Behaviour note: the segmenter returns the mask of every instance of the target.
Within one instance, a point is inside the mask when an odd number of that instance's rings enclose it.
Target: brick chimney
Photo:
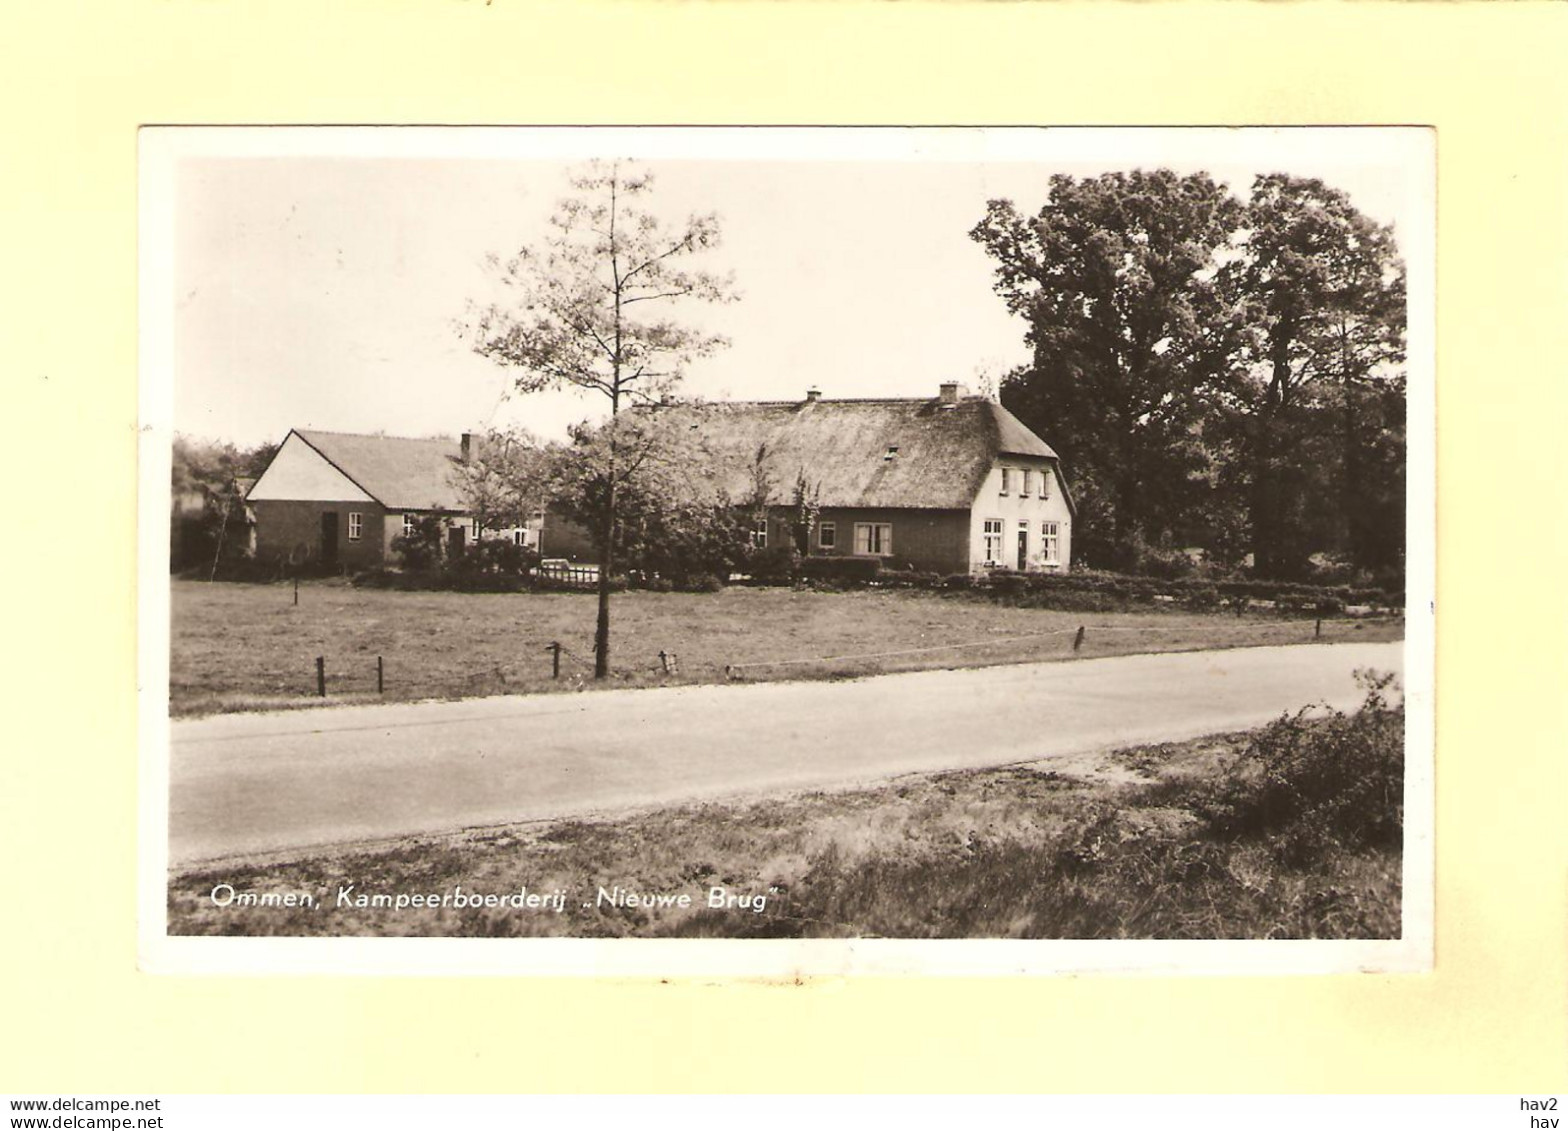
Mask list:
[[[805,398],[807,403],[814,403],[820,400],[821,396],[821,389],[814,385],[807,389]]]
[[[476,453],[473,435],[467,431],[461,434],[461,462],[466,465],[472,462]]]
[[[958,381],[948,381],[939,384],[940,403],[945,406],[954,406],[964,398],[968,396],[968,388]]]

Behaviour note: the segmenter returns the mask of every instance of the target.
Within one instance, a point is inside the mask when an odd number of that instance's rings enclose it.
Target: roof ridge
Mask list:
[[[690,404],[677,403],[667,406],[652,405],[647,407],[767,406],[794,406],[810,404],[927,404],[940,402],[940,396],[926,397],[830,397],[765,400],[716,400]],[[995,403],[982,396],[969,396],[958,403]]]
[[[440,442],[455,443],[459,442],[457,438],[445,434],[436,436],[409,436],[386,433],[369,433],[317,428],[296,428],[292,430],[303,435],[306,434],[340,436],[369,439],[382,439],[415,442]]]

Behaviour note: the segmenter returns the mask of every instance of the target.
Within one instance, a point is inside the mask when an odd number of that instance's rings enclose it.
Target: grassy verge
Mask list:
[[[176,581],[172,591],[171,712],[178,715],[315,706],[332,703],[564,691],[599,686],[591,677],[594,596],[574,593],[476,594],[366,590],[326,581],[302,584],[297,607],[290,586]],[[1169,610],[1132,613],[1080,612],[1014,607],[971,596],[910,591],[827,592],[736,588],[713,594],[630,592],[615,597],[611,687],[752,680],[838,678],[900,671],[1221,647],[1402,638],[1403,621],[1324,620],[1320,639],[1311,620],[1250,618]],[[553,678],[547,646],[558,639],[566,646],[560,679]],[[316,698],[315,657],[326,659],[328,698]],[[384,661],[385,693],[376,693],[377,657]],[[665,672],[660,651],[676,655],[674,673]],[[1081,650],[1073,651],[1078,626],[1088,627]]]
[[[1383,938],[1399,935],[1403,713],[1376,684],[1359,714],[1285,717],[1260,731],[1128,749],[1084,759],[902,778],[876,787],[755,802],[674,807],[612,820],[549,822],[326,853],[289,861],[202,868],[171,876],[168,907],[171,934],[664,937]],[[446,894],[497,895],[524,892],[560,899],[560,907],[441,906]],[[356,905],[356,900],[436,895],[432,906]],[[708,906],[716,888],[728,905]]]

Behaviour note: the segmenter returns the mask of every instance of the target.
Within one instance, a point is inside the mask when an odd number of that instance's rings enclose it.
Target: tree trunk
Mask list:
[[[595,640],[595,679],[606,679],[609,673],[611,576],[614,565],[614,543],[616,512],[616,484],[612,473],[608,486],[604,522],[601,534],[601,546],[597,594],[598,598]]]
[[[226,528],[229,515],[229,507],[226,501],[225,503],[217,538],[213,561],[209,575],[209,581],[215,581],[216,574],[220,561],[226,535]]]

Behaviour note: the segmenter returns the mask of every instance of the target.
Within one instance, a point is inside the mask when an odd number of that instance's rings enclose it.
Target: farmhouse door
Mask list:
[[[1027,570],[1028,554],[1028,533],[1026,529],[1020,528],[1017,534],[1017,570],[1022,571]]]
[[[323,565],[334,566],[338,563],[338,520],[337,512],[322,512],[321,521],[321,560]]]
[[[466,541],[466,529],[461,526],[453,526],[448,528],[449,550],[455,556],[461,556],[464,552]]]

